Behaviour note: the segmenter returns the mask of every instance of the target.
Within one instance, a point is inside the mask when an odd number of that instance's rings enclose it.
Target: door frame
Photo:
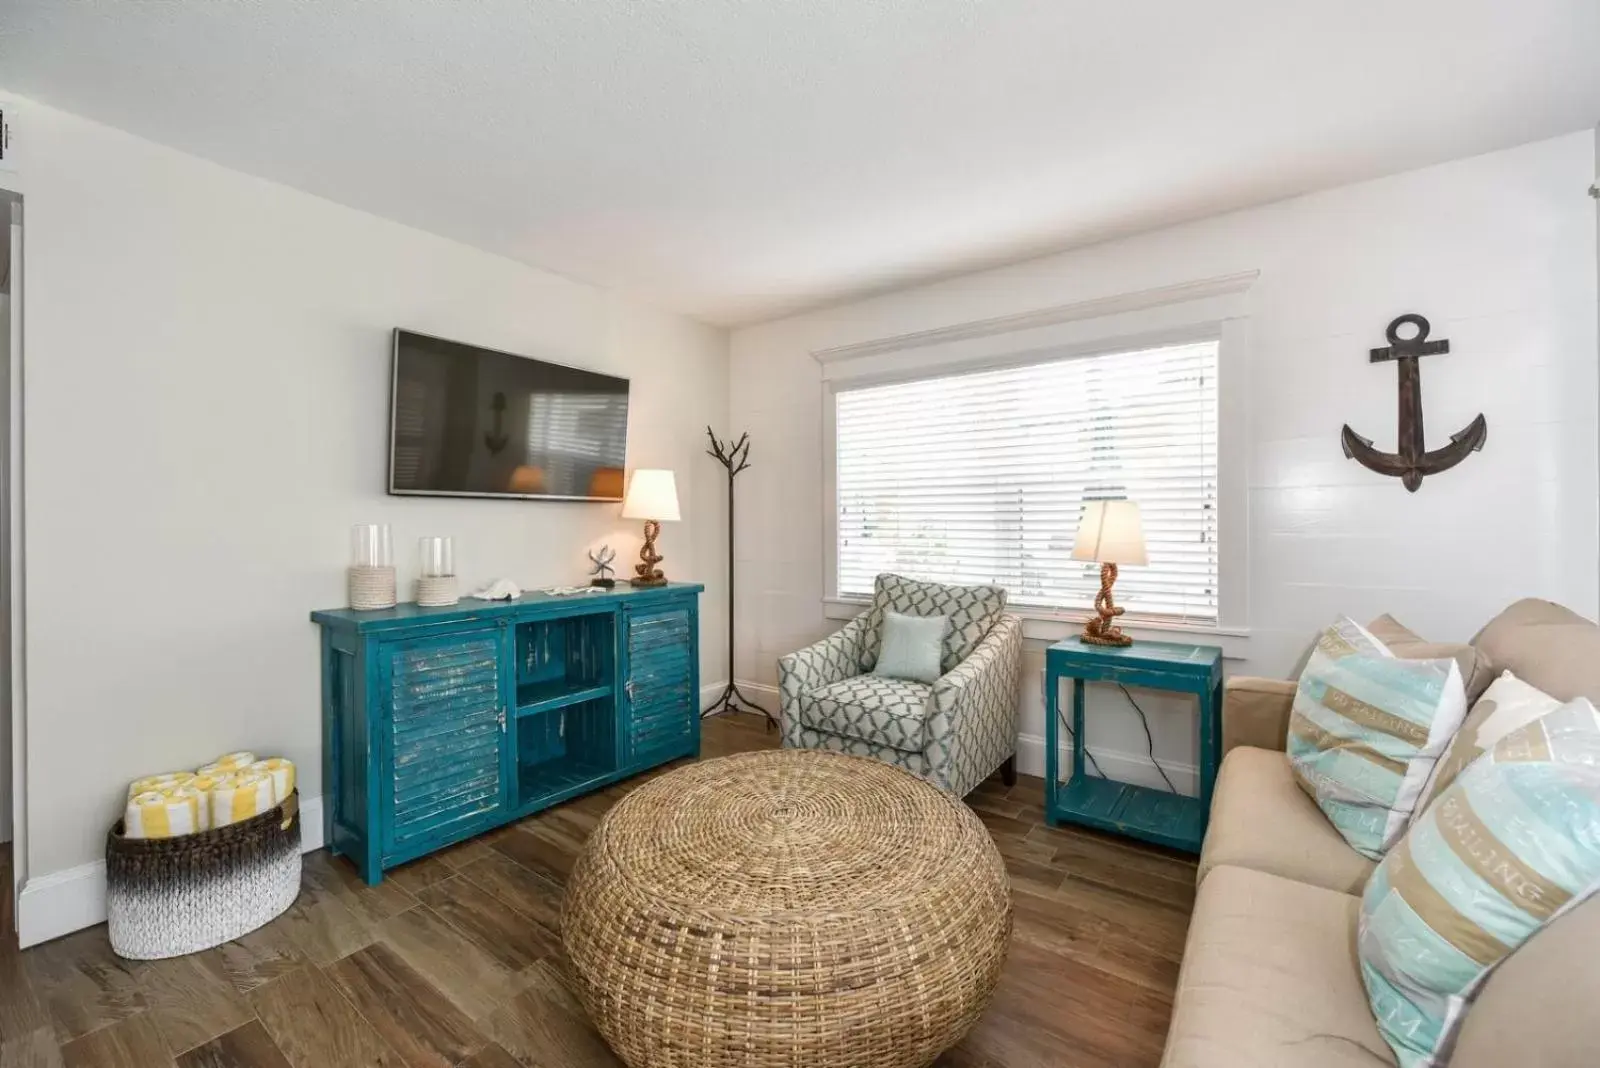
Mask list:
[[[9,358],[0,373],[6,375],[7,427],[4,474],[0,474],[0,520],[6,524],[7,557],[0,565],[6,569],[8,601],[0,609],[9,616],[9,648],[2,654],[9,659],[9,692],[3,699],[9,706],[10,790],[0,792],[0,813],[12,844],[12,891],[13,915],[28,877],[26,628],[24,489],[24,367],[26,298],[23,229],[23,191],[15,172],[0,171],[0,216],[11,257],[9,324]]]

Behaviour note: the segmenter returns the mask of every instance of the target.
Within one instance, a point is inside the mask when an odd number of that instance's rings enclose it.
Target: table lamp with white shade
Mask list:
[[[650,587],[666,585],[667,579],[657,565],[665,558],[656,552],[655,545],[662,521],[679,521],[680,515],[674,473],[670,470],[640,469],[633,472],[624,501],[622,518],[644,520],[644,542],[640,552],[641,561],[635,568],[635,576],[630,582],[635,587]]]
[[[1085,623],[1082,641],[1093,644],[1112,646],[1128,646],[1134,640],[1113,623],[1115,618],[1123,614],[1124,609],[1113,604],[1112,589],[1118,573],[1118,564],[1146,565],[1147,559],[1139,506],[1130,500],[1085,500],[1071,559],[1101,563],[1101,586],[1095,601],[1096,616]]]

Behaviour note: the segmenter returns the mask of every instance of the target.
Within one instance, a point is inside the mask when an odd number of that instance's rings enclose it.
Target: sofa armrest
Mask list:
[[[1222,717],[1222,755],[1239,745],[1281,751],[1286,748],[1288,723],[1297,686],[1294,682],[1254,677],[1243,676],[1228,678],[1225,683]]]
[[[786,707],[801,693],[838,682],[861,673],[861,655],[867,628],[866,616],[863,612],[830,636],[805,648],[780,658],[778,663],[779,687],[782,702]]]
[[[1022,652],[1022,620],[1015,615],[1002,615],[969,657],[939,679],[933,686],[927,723],[929,780],[959,796],[966,794],[1015,753],[1018,730],[1018,705]]]

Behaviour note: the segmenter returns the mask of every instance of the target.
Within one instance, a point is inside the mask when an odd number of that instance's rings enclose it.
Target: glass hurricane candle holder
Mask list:
[[[453,539],[449,537],[430,536],[419,539],[420,573],[421,577],[454,577]]]
[[[453,550],[453,540],[449,537],[430,536],[419,539],[420,570],[417,585],[417,604],[424,607],[442,607],[456,604],[459,600],[456,583]]]
[[[353,567],[392,567],[394,562],[390,527],[386,524],[357,524],[352,529],[351,537],[352,549],[351,563]]]

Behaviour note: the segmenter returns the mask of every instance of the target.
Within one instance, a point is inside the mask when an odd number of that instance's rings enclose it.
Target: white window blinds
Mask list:
[[[1116,598],[1132,615],[1215,625],[1218,612],[1217,482],[1218,342],[1208,342],[1053,360],[1029,365],[842,390],[836,394],[837,592],[842,596],[870,594],[876,574],[890,571],[935,581],[1003,584],[1013,605],[1090,610],[1098,587],[1098,565],[1070,560],[1083,500],[1126,497],[1140,504],[1149,564],[1121,569]]]

